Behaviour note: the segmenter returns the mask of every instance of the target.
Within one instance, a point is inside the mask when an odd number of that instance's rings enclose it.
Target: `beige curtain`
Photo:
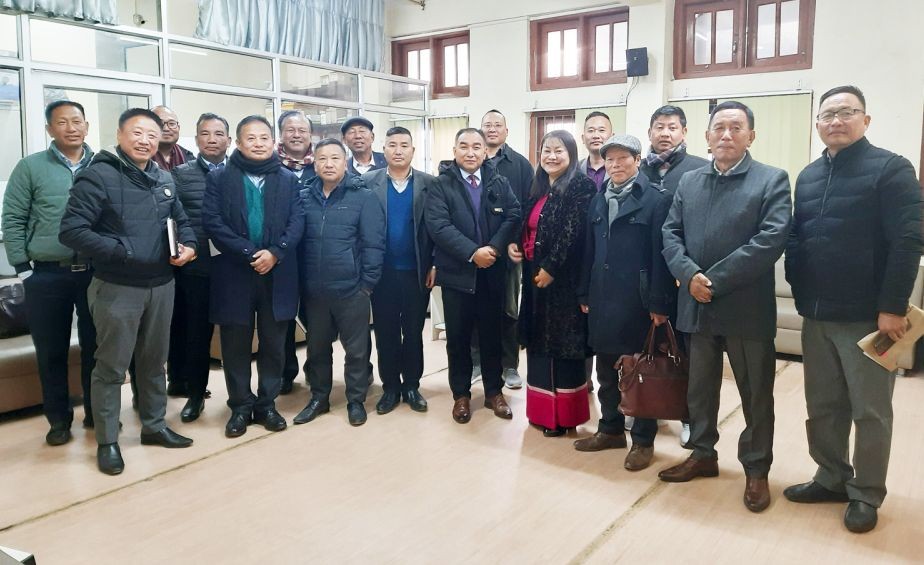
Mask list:
[[[453,159],[453,148],[456,133],[461,129],[469,126],[469,120],[468,116],[458,116],[456,117],[430,118],[430,162],[427,170],[432,174],[438,174],[439,161]]]

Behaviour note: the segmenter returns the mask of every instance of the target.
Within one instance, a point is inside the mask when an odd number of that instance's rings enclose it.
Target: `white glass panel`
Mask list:
[[[458,86],[469,86],[469,58],[468,49],[469,45],[467,43],[457,45],[458,82]]]
[[[610,70],[610,58],[609,54],[610,40],[610,25],[598,25],[595,31],[595,72],[600,73],[606,72]]]
[[[577,72],[579,57],[580,56],[577,41],[577,29],[566,29],[563,35],[564,42],[563,57],[563,68],[562,72],[563,76],[576,76]]]
[[[406,73],[408,78],[419,79],[419,51],[412,50],[407,52]]]
[[[18,161],[22,158],[22,125],[19,72],[7,69],[0,69],[0,208],[2,208],[3,196],[10,174]],[[13,274],[5,271],[4,275]]]
[[[283,101],[281,107],[283,111],[295,109],[302,110],[312,122],[312,141],[315,143],[327,137],[341,139],[340,126],[348,117],[358,114],[356,110],[295,102]]]
[[[694,65],[706,65],[712,63],[711,47],[712,49],[712,12],[694,14]]]
[[[158,41],[88,28],[33,18],[30,21],[32,58],[37,61],[149,75],[160,75]]]
[[[358,102],[358,78],[356,74],[285,62],[280,62],[280,83],[282,91],[299,95]]]
[[[171,107],[177,113],[181,126],[181,130],[179,144],[197,154],[197,148],[195,141],[195,122],[203,112],[211,112],[223,117],[228,121],[232,137],[239,121],[248,115],[263,115],[274,125],[273,104],[271,99],[207,92],[193,91],[173,88],[171,92]]]
[[[457,84],[457,73],[456,52],[455,45],[444,46],[444,87],[455,87]]]
[[[171,60],[171,74],[173,78],[266,90],[272,90],[272,62],[268,59],[187,45],[171,44],[170,48]]]
[[[757,24],[757,59],[773,58],[775,54],[776,24],[776,4],[763,4],[758,7]]]
[[[734,14],[733,10],[724,10],[716,12],[715,51],[715,63],[730,63],[733,59],[733,28]]]
[[[46,105],[57,100],[69,100],[81,104],[84,108],[87,120],[91,125],[85,140],[95,151],[116,144],[115,133],[118,127],[118,119],[122,112],[131,108],[147,108],[151,105],[147,96],[117,93],[107,93],[84,90],[59,88],[54,86],[46,86],[43,90],[43,104]],[[50,143],[51,139],[46,133],[46,142]],[[195,128],[191,125],[187,125],[190,131]],[[194,144],[191,149],[196,150]]]
[[[561,44],[561,31],[554,31],[547,34],[547,44],[548,48],[547,57],[547,77],[556,78],[561,76],[562,57]]]
[[[363,76],[363,97],[365,102],[380,105],[423,110],[425,106],[424,92],[426,88],[415,85],[410,85],[402,81],[397,81],[368,76]]]
[[[781,18],[780,27],[780,56],[793,55],[798,53],[799,23],[799,0],[784,1],[780,5],[780,14]]]
[[[430,49],[424,49],[420,51],[420,80],[431,81],[431,56]]]
[[[612,71],[623,71],[627,69],[626,52],[628,45],[628,22],[613,23],[613,50]]]
[[[16,17],[11,15],[0,15],[0,56],[18,57],[18,53],[17,32]]]

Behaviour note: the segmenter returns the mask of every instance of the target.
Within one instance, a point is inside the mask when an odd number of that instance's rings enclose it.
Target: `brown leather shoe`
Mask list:
[[[576,450],[586,452],[594,452],[609,449],[618,449],[627,447],[627,441],[624,434],[610,434],[598,431],[589,437],[577,440],[573,444]]]
[[[630,471],[637,471],[642,470],[650,466],[653,456],[653,446],[645,447],[633,444],[633,445],[626,457],[624,464],[624,468]]]
[[[691,456],[682,463],[663,470],[659,473],[659,477],[662,481],[669,482],[686,482],[698,477],[716,477],[719,473],[717,459],[698,459]]]
[[[746,485],[743,498],[744,504],[749,510],[756,513],[765,510],[770,504],[770,496],[767,478],[762,478],[746,476]]]
[[[512,411],[502,393],[498,393],[497,395],[485,399],[485,407],[493,410],[495,416],[505,419],[512,419]]]
[[[470,399],[467,397],[461,397],[456,399],[452,411],[452,417],[457,423],[464,424],[469,422],[471,418]]]

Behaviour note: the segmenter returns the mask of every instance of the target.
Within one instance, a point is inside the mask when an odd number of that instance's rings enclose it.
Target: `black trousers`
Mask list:
[[[88,308],[87,289],[92,277],[92,271],[71,272],[70,268],[36,262],[33,274],[24,281],[27,315],[36,355],[42,389],[44,412],[50,424],[70,424],[73,420],[73,411],[70,401],[68,385],[68,361],[74,309],[77,313],[78,338],[81,350],[81,380],[85,415],[91,415],[90,378],[95,365],[96,331]]]
[[[210,367],[210,357],[209,353],[214,326],[209,320],[209,298],[210,278],[205,275],[188,274],[184,269],[177,269],[175,279],[176,287],[173,317],[171,323],[170,351],[168,358],[168,379],[172,382],[186,383],[189,397],[201,399],[204,395],[207,387]]]
[[[597,353],[596,358],[598,379],[600,386],[598,395],[601,405],[601,416],[597,430],[604,433],[620,435],[624,434],[625,416],[617,409],[622,398],[618,386],[618,372],[614,367],[621,354]],[[652,446],[658,429],[657,420],[651,419],[635,418],[631,431],[633,445],[648,447]]]
[[[471,379],[473,364],[471,352],[472,333],[477,329],[483,382],[486,398],[502,392],[502,333],[504,313],[504,300],[503,285],[493,284],[489,277],[496,275],[480,268],[477,273],[476,293],[470,294],[449,288],[443,288],[443,302],[446,327],[449,380],[454,399],[471,396]]]
[[[369,386],[368,362],[371,346],[369,326],[370,298],[364,291],[358,291],[346,298],[326,297],[312,297],[307,299],[304,308],[308,332],[308,359],[305,367],[313,398],[328,400],[333,386],[333,343],[338,335],[345,352],[344,377],[348,402],[364,403]]]
[[[294,382],[299,372],[299,367],[296,352],[296,321],[293,320],[288,323],[285,339],[284,367],[282,376],[283,382]]]
[[[386,268],[372,296],[372,307],[379,374],[385,392],[397,393],[402,391],[417,390],[423,373],[423,340],[422,335],[429,298],[429,290],[421,290],[416,270],[397,271]]]
[[[275,408],[275,400],[279,394],[284,360],[284,341],[289,320],[277,321],[273,313],[272,275],[260,275],[255,272],[251,274],[255,279],[252,294],[249,298],[252,310],[256,313],[256,327],[259,345],[257,356],[258,389],[256,397],[251,390],[251,354],[254,326],[253,320],[248,324],[220,325],[220,336],[224,371],[229,397],[228,404],[234,413],[253,414],[261,415]],[[249,297],[240,297],[243,301]]]

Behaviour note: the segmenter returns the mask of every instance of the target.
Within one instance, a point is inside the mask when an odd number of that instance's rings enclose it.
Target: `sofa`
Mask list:
[[[785,278],[784,262],[782,258],[775,264],[776,299],[777,303],[777,333],[775,344],[778,353],[797,355],[802,356],[801,333],[803,319],[796,310],[791,288]],[[917,307],[924,307],[924,260],[922,260],[909,302]],[[913,369],[915,362],[915,354],[913,350],[901,359],[899,365],[901,371]]]

